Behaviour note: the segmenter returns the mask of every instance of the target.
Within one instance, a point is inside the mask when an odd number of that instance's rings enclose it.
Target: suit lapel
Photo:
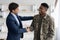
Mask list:
[[[18,24],[14,16],[10,13],[8,14],[13,17],[13,18],[16,22],[17,26]]]

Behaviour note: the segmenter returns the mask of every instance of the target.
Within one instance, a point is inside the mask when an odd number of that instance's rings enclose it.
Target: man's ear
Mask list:
[[[14,10],[11,11],[14,12]]]

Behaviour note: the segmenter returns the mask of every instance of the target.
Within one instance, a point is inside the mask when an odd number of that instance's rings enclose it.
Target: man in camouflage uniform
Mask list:
[[[34,29],[34,40],[52,40],[54,33],[54,20],[53,22],[52,17],[47,14],[46,15],[46,11],[47,11],[49,7],[48,4],[44,3],[43,2],[39,8],[39,14],[34,16],[34,18],[30,28],[29,27],[30,31],[33,31]]]

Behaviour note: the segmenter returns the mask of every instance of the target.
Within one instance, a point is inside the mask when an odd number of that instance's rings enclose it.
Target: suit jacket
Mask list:
[[[19,16],[19,20],[18,18],[20,24],[19,26],[16,20],[12,14],[10,12],[8,16],[7,15],[6,23],[8,30],[7,40],[20,40],[21,36],[23,39],[23,33],[26,32],[26,29],[22,27],[22,25],[21,21],[30,20],[34,18],[32,16],[28,17],[23,17]]]
[[[54,31],[55,27],[54,29],[54,23],[53,18],[48,15],[47,15],[43,18],[42,19],[42,20],[40,32],[40,39],[43,40],[52,40],[53,39]],[[34,40],[37,40],[38,29],[40,21],[39,19],[41,18],[39,14],[37,15],[35,15],[32,23],[30,28],[32,32],[34,29]]]

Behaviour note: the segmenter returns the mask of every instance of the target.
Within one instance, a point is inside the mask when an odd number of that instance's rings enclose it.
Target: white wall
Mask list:
[[[36,5],[41,3],[44,2],[48,3],[50,6],[50,4],[54,4],[54,1],[56,0],[48,0],[50,1],[46,0],[0,0],[0,4],[9,4],[11,2],[15,2],[21,4],[36,4]]]
[[[54,0],[0,0],[0,4],[3,4],[4,5],[4,4],[9,4],[10,2],[15,2],[19,4],[28,4],[28,5],[32,4],[32,5],[37,5],[38,8],[42,2],[45,2],[48,3],[51,6],[54,5]],[[32,35],[33,33],[31,33],[29,34],[27,33],[26,35],[24,35],[24,38],[26,38],[26,40],[28,40],[31,39],[32,40],[31,38],[33,38],[33,35]],[[22,16],[26,16],[26,15],[29,16],[29,15],[33,16],[34,14],[37,14],[37,13],[19,13],[20,15],[22,15]],[[23,23],[24,27],[26,27],[26,25],[28,26],[30,26],[31,23],[31,21],[28,21],[26,22],[26,21]],[[26,37],[28,37],[28,39]],[[7,14],[7,12],[6,13]],[[27,23],[25,24],[25,23]],[[4,26],[4,27],[6,27]],[[32,35],[32,37],[31,36]],[[5,29],[4,29],[5,30]],[[29,36],[29,37],[28,37]]]
[[[60,5],[59,6],[58,13],[58,26],[56,32],[56,40],[60,40],[60,35],[59,37],[60,33]],[[60,0],[59,0],[59,5],[60,3]]]

